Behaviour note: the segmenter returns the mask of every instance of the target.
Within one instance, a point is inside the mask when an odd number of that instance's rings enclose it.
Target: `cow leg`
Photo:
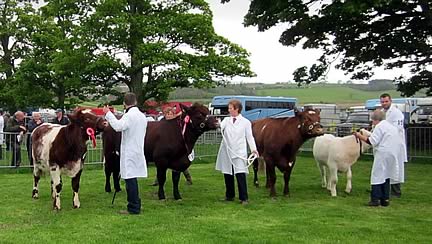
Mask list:
[[[111,192],[111,185],[110,183],[111,171],[107,166],[105,163],[105,175],[106,179],[105,186],[105,192]]]
[[[269,165],[266,165],[268,164],[266,163],[271,161],[265,160],[266,168],[266,188],[269,189],[270,189],[271,185],[270,175],[271,173],[271,169],[269,168],[273,168],[276,166],[269,166],[270,164],[269,162]]]
[[[160,200],[166,199],[165,198],[164,185],[166,181],[166,168],[162,168],[158,167],[157,170],[157,177],[159,185],[158,196]]]
[[[347,182],[345,192],[347,193],[351,193],[352,189],[352,174],[351,167],[349,167],[347,171]]]
[[[337,192],[336,187],[338,179],[337,172],[337,168],[335,167],[329,167],[329,174],[330,174],[329,178],[329,182],[331,194],[331,196],[335,197],[337,196]]]
[[[327,181],[326,170],[325,165],[322,164],[317,161],[317,165],[320,171],[321,179],[321,184],[322,188],[326,188],[327,186]]]
[[[78,195],[79,190],[80,178],[82,172],[82,168],[72,179],[73,198],[73,208],[80,208],[79,193]]]
[[[177,200],[178,200],[182,199],[178,189],[180,177],[181,176],[181,172],[173,170],[172,169],[172,173],[173,191],[174,199]]]
[[[120,174],[119,170],[114,170],[113,175],[113,180],[115,191],[118,192],[122,191],[120,185]]]
[[[53,198],[53,209],[56,210],[60,210],[61,208],[60,195],[62,188],[62,184],[60,174],[60,170],[58,166],[53,166],[55,167],[51,167],[51,170],[50,174],[51,174]]]
[[[254,177],[254,185],[257,187],[259,187],[258,175],[258,171],[259,163],[258,159],[255,159],[253,163]]]
[[[290,176],[295,163],[296,162],[290,162],[288,163],[288,167],[284,172],[284,194],[285,196],[289,196],[289,186]]]
[[[275,166],[273,165],[265,165],[267,166],[266,169],[268,169],[268,180],[270,191],[270,197],[276,197],[276,192],[275,187],[276,179]]]
[[[33,176],[34,174],[34,184],[32,194],[32,198],[34,199],[38,199],[39,197],[38,191],[39,187],[39,183],[41,175],[42,175],[42,171],[41,170],[34,167]]]

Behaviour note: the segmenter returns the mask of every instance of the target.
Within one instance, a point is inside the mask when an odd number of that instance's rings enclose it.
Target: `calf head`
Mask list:
[[[85,129],[90,128],[94,129],[97,132],[101,132],[106,128],[107,124],[104,118],[100,116],[95,115],[90,109],[81,109],[81,108],[76,110],[72,113],[67,115],[71,122],[71,123],[76,124]]]
[[[323,135],[325,133],[324,132],[320,123],[320,110],[316,109],[315,110],[309,109],[302,112],[297,111],[295,112],[295,116],[299,118],[300,122],[298,126],[300,130],[302,135],[308,138],[310,138]]]
[[[363,153],[367,151],[371,148],[371,145],[367,143],[362,143],[361,148],[361,152]],[[360,129],[359,133],[368,137],[371,135],[371,132],[365,129]]]
[[[184,104],[179,104],[183,112],[183,114],[182,118],[189,116],[190,122],[192,126],[192,130],[193,130],[199,133],[203,133],[210,130],[213,130],[219,127],[219,124],[215,117],[211,116],[210,115],[208,108],[201,104],[196,103],[189,107],[182,105]]]

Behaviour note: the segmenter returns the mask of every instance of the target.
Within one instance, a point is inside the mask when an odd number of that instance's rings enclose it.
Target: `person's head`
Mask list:
[[[130,92],[129,92],[125,94],[124,99],[124,104],[125,108],[128,108],[136,105],[137,103],[137,99],[135,94]]]
[[[386,115],[384,111],[380,110],[376,110],[372,113],[371,117],[372,123],[372,125],[376,125],[380,122],[384,120],[385,120]]]
[[[14,115],[16,120],[20,122],[24,120],[25,116],[25,114],[21,111],[17,111]]]
[[[58,118],[62,118],[63,116],[63,110],[59,108],[60,109],[57,109],[55,113],[56,113],[56,117]]]
[[[33,112],[32,115],[33,120],[37,121],[41,119],[41,114],[38,112]]]
[[[168,106],[169,107],[165,107],[163,110],[163,114],[166,120],[168,120],[174,118],[174,112],[173,108]]]
[[[242,110],[242,105],[240,101],[235,99],[231,100],[230,100],[228,104],[228,111],[230,114],[230,115],[234,117],[240,114]]]
[[[380,96],[380,101],[382,108],[384,108],[386,110],[390,108],[392,101],[391,96],[389,94],[385,93]]]

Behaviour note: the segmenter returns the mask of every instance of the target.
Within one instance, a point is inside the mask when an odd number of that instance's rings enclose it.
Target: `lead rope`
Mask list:
[[[229,147],[223,131],[221,131],[223,141],[227,150],[228,157],[230,162],[234,168],[239,169],[246,169],[252,165],[253,163],[258,157],[256,154],[252,153],[250,154],[248,158],[243,157],[237,154]],[[246,167],[239,167],[234,164],[230,155],[230,152],[236,157],[246,162]]]

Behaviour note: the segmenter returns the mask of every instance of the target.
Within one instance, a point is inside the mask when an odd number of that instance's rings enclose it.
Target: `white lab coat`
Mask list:
[[[398,129],[387,121],[383,120],[376,125],[369,139],[374,149],[374,160],[372,168],[371,177],[371,185],[381,184],[385,182],[385,180],[389,178],[394,181],[399,182],[403,182],[403,179],[400,178],[400,173],[401,169],[398,163],[404,159],[403,150],[404,144],[401,137],[400,137]]]
[[[106,115],[106,119],[113,129],[118,132],[122,132],[120,155],[120,170],[121,178],[126,179],[141,177],[147,177],[147,166],[144,154],[144,142],[147,126],[147,120],[144,114],[140,112],[138,108],[131,107],[128,112],[124,114],[120,120],[116,119],[114,115],[109,111]]]
[[[398,162],[400,170],[400,174],[399,178],[402,180],[399,182],[395,181],[391,181],[390,184],[400,183],[404,182],[404,163],[408,161],[405,135],[404,122],[404,115],[396,106],[392,105],[391,106],[386,112],[386,120],[396,127],[397,127],[400,136],[403,142],[404,147],[401,149],[404,156],[402,160]]]
[[[2,115],[0,115],[0,145],[3,145],[4,141],[4,119]]]
[[[243,159],[248,157],[247,153],[247,149],[246,142],[248,143],[251,152],[256,151],[256,146],[254,138],[252,133],[252,129],[251,122],[240,114],[236,117],[236,121],[237,122],[233,123],[233,117],[227,117],[221,122],[220,127],[229,147],[231,150],[227,149],[225,142],[222,140],[219,150],[216,162],[216,170],[218,170],[225,174],[229,174],[233,175],[233,169],[234,168],[234,174],[241,173],[249,173],[247,165],[247,161]],[[233,164],[236,166],[233,168]]]

